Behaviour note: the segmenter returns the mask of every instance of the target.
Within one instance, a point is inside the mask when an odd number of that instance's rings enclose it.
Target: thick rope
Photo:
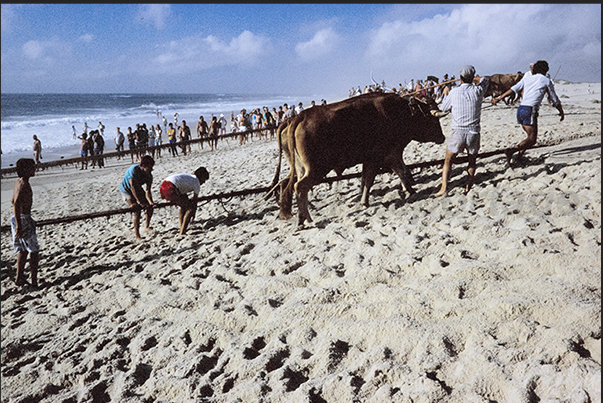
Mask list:
[[[253,207],[257,206],[260,202],[266,201],[279,185],[272,186],[265,186],[224,193],[202,196],[197,197],[197,203],[206,201],[227,199],[235,197],[241,197],[263,193],[267,193],[263,198],[253,205]],[[67,223],[95,218],[106,217],[135,212],[134,208],[119,209],[51,219],[37,221],[37,227]],[[438,159],[436,160],[407,164],[407,169],[415,169],[443,165],[445,159]],[[478,158],[486,158],[501,154],[505,154],[518,151],[518,147],[511,147],[490,151],[478,154]],[[362,172],[323,178],[320,183],[332,183],[338,181],[361,177]],[[529,150],[557,145],[567,141],[573,140],[578,137],[568,139],[552,141],[533,146]],[[165,202],[154,205],[154,209],[164,208],[170,206],[175,206],[174,203]],[[462,156],[455,159],[455,163],[463,163],[467,161],[467,156]],[[0,227],[0,232],[11,231],[10,225],[5,225]]]

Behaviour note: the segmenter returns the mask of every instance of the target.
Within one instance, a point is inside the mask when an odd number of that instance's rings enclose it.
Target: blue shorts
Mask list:
[[[520,125],[527,126],[537,126],[538,108],[536,107],[532,107],[530,106],[520,105],[517,111],[517,121]]]

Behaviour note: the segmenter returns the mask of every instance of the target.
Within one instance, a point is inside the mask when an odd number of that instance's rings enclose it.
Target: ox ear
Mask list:
[[[438,118],[441,118],[449,114],[448,113],[448,112],[441,111],[437,110],[430,110],[431,115]]]

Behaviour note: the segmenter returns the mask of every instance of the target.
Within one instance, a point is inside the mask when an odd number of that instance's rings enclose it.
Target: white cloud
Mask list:
[[[421,78],[428,74],[454,73],[463,64],[473,64],[480,74],[509,73],[527,69],[530,63],[539,59],[548,60],[552,70],[557,65],[571,63],[573,59],[593,58],[593,48],[598,53],[600,66],[600,5],[589,6],[533,4],[472,4],[463,6],[448,13],[413,22],[398,20],[387,22],[371,33],[370,44],[365,54],[365,60],[391,73],[397,70],[403,78]],[[567,24],[566,21],[582,21],[578,24]],[[593,35],[593,27],[599,26],[599,31]]]
[[[37,61],[37,67],[49,67],[57,65],[60,65],[70,59],[72,52],[71,47],[67,44],[55,38],[52,38],[46,41],[30,40],[23,45],[21,49],[23,56],[27,59]]]
[[[138,18],[141,22],[145,24],[149,24],[153,25],[156,29],[163,29],[166,25],[167,20],[171,17],[172,13],[171,6],[164,4],[149,4],[145,5],[140,5],[137,19]]]
[[[80,36],[80,40],[86,43],[91,43],[93,39],[93,35],[89,34],[87,34]]]
[[[339,40],[339,37],[335,31],[331,28],[327,28],[318,31],[310,41],[298,43],[295,47],[295,51],[300,59],[305,62],[309,62],[328,54],[333,50]]]
[[[249,31],[244,31],[237,37],[232,38],[229,43],[211,35],[205,38],[191,37],[177,41],[173,41],[162,47],[162,52],[154,58],[156,66],[165,71],[180,72],[197,71],[215,67],[231,65],[253,65],[259,62],[269,51],[271,45],[267,38],[256,35]]]
[[[40,59],[44,53],[44,46],[40,41],[32,40],[25,43],[22,48],[23,54],[29,59],[33,60]]]

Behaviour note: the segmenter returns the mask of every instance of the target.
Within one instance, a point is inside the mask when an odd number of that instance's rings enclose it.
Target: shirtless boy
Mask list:
[[[31,212],[33,201],[33,192],[28,178],[35,176],[36,166],[34,159],[22,158],[16,162],[16,167],[19,178],[15,185],[11,202],[13,206],[13,215],[11,218],[11,227],[13,238],[13,246],[15,251],[18,252],[17,263],[17,270],[15,279],[15,283],[20,286],[25,285],[24,271],[28,256],[30,254],[30,260],[31,284],[34,288],[38,286],[37,277],[39,262],[39,246],[37,238],[35,223],[31,216]]]

